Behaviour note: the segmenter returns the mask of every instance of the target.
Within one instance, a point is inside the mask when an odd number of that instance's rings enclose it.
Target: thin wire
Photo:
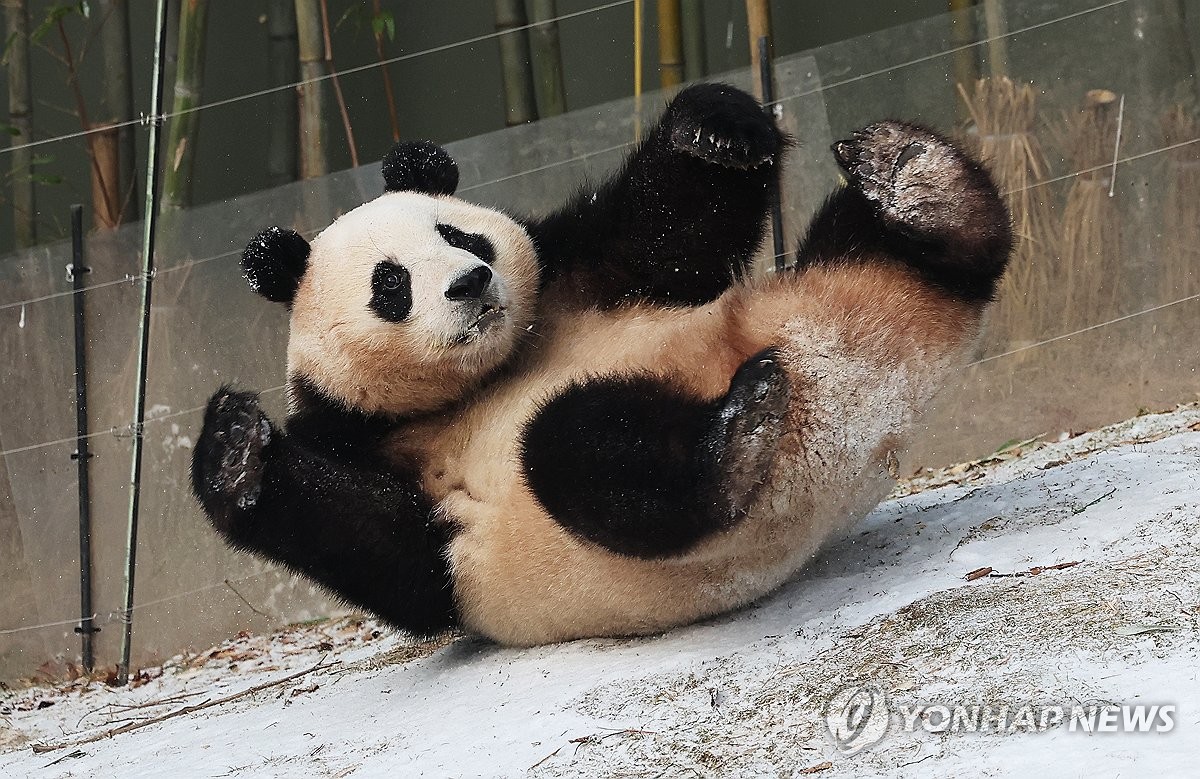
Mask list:
[[[997,354],[982,358],[963,367],[968,368],[1062,340],[1128,320],[1200,298],[1200,292],[1174,301],[1155,306],[1148,309],[1125,315],[1103,322],[1091,325],[1071,332],[1058,335],[1035,343],[1029,344]]]
[[[879,69],[828,84],[824,84],[814,89],[798,93],[773,101],[776,103],[820,93],[832,89],[848,85],[860,81],[971,49],[989,43],[1057,24],[1124,4],[1129,0],[1115,0],[1103,4],[998,35],[964,44],[936,53],[922,56],[899,64]]]
[[[265,568],[265,569],[233,579],[225,579],[205,586],[137,604],[127,611],[120,609],[110,611],[103,615],[99,612],[92,614],[90,620],[94,626],[126,621],[133,612],[146,608],[236,583],[241,583],[274,572],[286,572],[284,568]],[[0,636],[69,625],[79,625],[82,620],[78,617],[70,619],[33,625],[27,625],[4,629],[0,629]]]
[[[822,85],[815,89],[783,97],[771,102],[766,106],[779,105],[785,102],[819,93],[845,85],[955,53],[959,51],[1055,24],[1122,4],[1129,0],[1116,0],[1105,4],[989,38],[967,44],[840,81]],[[587,159],[594,156],[634,146],[634,140],[598,150],[586,153],[472,185],[461,189],[460,193],[470,191]],[[1087,169],[1038,182],[1004,194],[1011,194],[1098,171],[1110,165],[1099,165]],[[4,310],[75,294],[77,290],[67,290],[21,301],[0,304],[0,310]],[[230,252],[180,264],[159,271],[163,274],[238,254],[236,249]],[[1200,141],[1200,137],[1122,159],[1119,164],[1188,145]],[[621,1],[558,17],[553,21],[611,8],[633,0]],[[78,292],[114,285],[137,279],[136,275],[83,287]],[[436,50],[431,49],[423,52],[417,52],[389,60],[389,63],[404,58],[410,58]],[[457,44],[445,44],[440,51],[463,43]],[[487,38],[506,33],[492,33],[481,38]],[[59,139],[79,136],[86,133],[76,133]],[[240,98],[230,98],[227,102],[248,97],[244,95]],[[252,95],[268,94],[271,90]],[[35,143],[49,142],[53,138]],[[6,149],[0,149],[1,154]]]
[[[530,29],[534,27],[601,12],[633,2],[633,0],[615,0],[610,2],[589,8],[563,14],[550,18],[425,49],[307,79],[276,86],[192,107],[184,110],[162,114],[158,120],[172,119],[186,114],[228,105],[265,96],[346,75],[350,75],[388,65],[446,51],[463,46],[469,46],[506,35]],[[19,149],[83,137],[92,134],[145,123],[145,118],[139,118],[35,141],[0,149],[0,155]]]
[[[71,625],[79,625],[82,621],[80,617],[76,617],[72,619],[27,626],[5,629],[0,629],[0,635],[5,635],[60,626]],[[99,614],[92,614],[90,619],[96,624]]]

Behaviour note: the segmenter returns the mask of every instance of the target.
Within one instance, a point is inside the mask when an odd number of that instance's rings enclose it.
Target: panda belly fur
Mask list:
[[[734,287],[712,304],[690,309],[639,307],[555,317],[552,304],[546,314],[543,347],[531,349],[517,379],[493,391],[448,425],[405,434],[424,451],[404,453],[422,459],[426,486],[442,518],[457,529],[446,551],[462,626],[507,644],[530,645],[585,637],[652,633],[726,611],[761,597],[789,578],[827,540],[859,520],[887,494],[894,480],[896,461],[933,394],[965,359],[977,333],[980,308],[957,301],[892,263],[819,267]],[[542,505],[523,477],[520,444],[524,430],[548,399],[580,379],[613,374],[652,373],[709,398],[723,394],[739,364],[770,345],[776,347],[792,390],[777,450],[747,516],[732,528],[709,537],[681,556],[648,560],[617,554],[568,532]]]

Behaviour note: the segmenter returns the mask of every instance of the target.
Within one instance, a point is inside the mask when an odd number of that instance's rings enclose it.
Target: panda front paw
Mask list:
[[[663,124],[670,132],[670,142],[674,148],[709,163],[730,168],[748,170],[775,163],[785,144],[784,138],[764,109],[748,94],[724,84],[700,84],[684,90],[671,102]]]
[[[766,479],[781,434],[790,396],[790,386],[776,349],[767,349],[753,356],[742,365],[732,379],[730,389],[718,407],[700,447],[709,467],[715,473],[713,501],[721,505],[729,519],[738,519],[748,511],[761,485]]]
[[[204,426],[193,455],[192,481],[195,494],[212,519],[219,527],[231,521],[233,514],[253,509],[257,504],[262,492],[266,451],[272,440],[274,431],[269,420],[261,408],[256,394],[236,391],[223,386],[210,399],[205,416]]]

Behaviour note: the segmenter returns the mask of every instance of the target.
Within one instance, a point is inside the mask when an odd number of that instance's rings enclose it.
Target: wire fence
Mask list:
[[[990,37],[955,46],[800,91],[779,98],[771,105],[781,105],[946,57],[1000,40],[1008,39],[1123,5],[1129,0],[1115,0]],[[1008,358],[1200,299],[1200,293],[1187,295],[1027,343],[979,358],[965,367],[969,368]],[[556,22],[597,13],[631,4],[634,0],[617,0],[524,26],[472,37],[339,72],[349,74],[474,44],[549,22]],[[1010,195],[1072,180],[1200,143],[1200,136],[1166,144],[1134,154],[1114,155],[1114,162],[1080,168],[1072,172],[1043,179],[1004,193]],[[129,621],[133,612],[262,577],[281,569],[268,568],[232,579],[228,578],[137,604],[130,609],[93,614],[96,625]],[[462,188],[460,195],[630,148],[636,143],[631,140],[487,179]],[[86,438],[93,439],[105,436],[123,437],[146,433],[146,428],[203,411],[204,404],[148,417],[140,431],[134,422],[89,433]],[[79,290],[65,290],[0,304],[0,310],[18,309],[82,292],[141,282],[141,276],[129,275],[86,285]],[[332,72],[323,77],[283,85],[201,105],[189,110],[198,111],[256,98],[334,77]],[[170,274],[214,262],[236,258],[241,248],[184,261],[158,270],[157,275]],[[0,450],[0,458],[55,446],[76,444],[80,437],[74,435]],[[78,616],[67,619],[0,629],[0,636],[78,625],[81,620]],[[31,142],[25,146],[35,146],[82,137],[93,131],[84,131]],[[261,394],[275,394],[287,388],[282,384],[263,390]],[[307,228],[301,232],[310,238],[321,228]],[[167,113],[162,118],[173,118],[188,112]],[[0,149],[1,154],[20,147]],[[125,127],[144,120],[122,123]]]

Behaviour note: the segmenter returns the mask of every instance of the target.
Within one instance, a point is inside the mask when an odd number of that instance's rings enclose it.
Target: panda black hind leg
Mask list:
[[[192,461],[192,488],[212,524],[231,546],[260,555],[310,577],[350,603],[369,610],[398,627],[419,634],[431,634],[450,628],[455,622],[449,573],[442,555],[448,537],[431,519],[431,506],[413,479],[396,469],[375,469],[313,450],[271,424],[254,394],[222,388],[211,398]]]
[[[682,554],[710,535],[733,526],[744,516],[773,460],[790,394],[789,384],[773,350],[767,349],[746,361],[736,373],[726,394],[713,402],[694,399],[657,377],[596,378],[573,386],[549,401],[530,422],[523,437],[522,464],[527,484],[554,519],[569,532],[626,556],[660,558]]]
[[[929,281],[958,298],[983,305],[992,299],[1013,245],[1008,212],[991,178],[981,166],[949,140],[931,130],[901,121],[875,123],[832,145],[833,152],[849,183],[830,197],[814,219],[797,255],[797,269],[823,264],[879,260],[906,262]]]
[[[725,84],[698,84],[680,91],[620,170],[600,187],[583,189],[564,207],[548,217],[527,224],[538,248],[547,282],[559,279],[591,304],[609,307],[631,300],[678,306],[699,305],[713,300],[744,275],[765,234],[765,220],[778,188],[779,169],[788,141],[761,106],[749,95]]]

